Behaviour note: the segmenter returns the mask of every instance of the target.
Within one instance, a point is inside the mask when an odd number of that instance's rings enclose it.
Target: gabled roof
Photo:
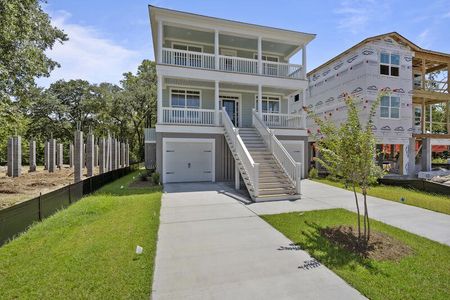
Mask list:
[[[367,43],[384,38],[389,37],[393,38],[396,41],[407,46],[412,50],[416,52],[426,53],[440,57],[442,57],[444,61],[450,61],[450,54],[431,50],[424,49],[415,44],[403,36],[396,32],[387,33],[370,37],[365,39],[357,44],[348,49],[326,62],[307,73],[307,76],[309,76],[325,66],[334,62],[358,48]]]

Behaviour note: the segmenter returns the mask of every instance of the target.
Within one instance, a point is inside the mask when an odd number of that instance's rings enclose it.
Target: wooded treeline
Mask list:
[[[74,131],[79,123],[84,132],[92,131],[97,137],[110,133],[121,140],[128,140],[130,144],[130,160],[143,160],[144,127],[154,125],[156,121],[156,73],[154,61],[143,60],[136,72],[124,73],[119,85],[108,83],[93,84],[83,79],[65,81],[61,80],[54,82],[47,88],[38,87],[34,80],[39,77],[48,77],[54,68],[59,67],[58,63],[46,56],[46,50],[52,49],[55,43],[63,43],[70,38],[60,29],[51,25],[49,16],[43,11],[39,0],[0,0],[0,163],[5,162],[7,138],[12,135],[17,134],[22,136],[24,153],[26,153],[28,139],[33,138],[37,141],[38,163],[42,163],[42,150],[44,141],[52,136],[67,145],[73,140]],[[28,160],[24,154],[24,164]]]

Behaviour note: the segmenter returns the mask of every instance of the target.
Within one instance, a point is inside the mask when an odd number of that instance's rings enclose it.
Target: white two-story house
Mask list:
[[[238,187],[240,182],[244,182],[252,198],[257,201],[263,200],[299,198],[301,177],[306,173],[305,155],[307,144],[306,119],[303,110],[294,107],[304,105],[305,90],[308,84],[306,78],[306,46],[316,35],[233,21],[150,6],[149,10],[157,72],[157,87],[158,115],[156,127],[146,129],[146,161],[152,161],[152,150],[156,152],[155,163],[163,183],[180,182],[231,181]],[[301,64],[293,64],[289,61],[295,54]]]
[[[388,172],[403,175],[415,175],[418,171],[430,171],[433,147],[450,145],[450,102],[449,83],[450,55],[421,48],[397,33],[393,32],[368,38],[321,65],[308,73],[309,86],[306,95],[306,106],[320,117],[327,117],[338,124],[346,118],[346,110],[345,99],[347,95],[355,97],[358,102],[362,120],[366,122],[372,104],[381,91],[385,93],[375,116],[373,129],[377,142],[378,163]],[[314,122],[313,118],[308,117],[307,125],[312,137],[320,130]],[[310,157],[314,156],[314,138],[311,139]]]

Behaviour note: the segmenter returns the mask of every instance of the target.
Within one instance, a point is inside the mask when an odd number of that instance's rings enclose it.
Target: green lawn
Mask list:
[[[21,236],[0,248],[0,299],[148,299],[150,295],[159,219],[161,193],[159,188],[147,189],[128,188],[128,185],[138,173],[134,172],[104,187],[93,195],[82,199],[68,208],[33,226]],[[143,247],[143,254],[139,255],[135,254],[136,244]]]
[[[402,197],[406,200],[403,203],[410,205],[419,207],[446,214],[450,214],[450,195],[448,196],[428,193],[421,191],[394,186],[378,185],[370,188],[368,194],[371,196],[393,201],[400,202]],[[321,178],[322,179],[312,179],[315,181],[326,184],[341,188],[345,188],[342,183]],[[358,189],[359,193],[360,189]]]
[[[371,225],[374,230],[386,233],[410,246],[413,250],[414,254],[402,258],[399,262],[370,260],[361,258],[331,244],[318,233],[319,228],[346,224],[356,226],[356,214],[340,209],[315,211],[300,213],[290,213],[262,216],[265,220],[291,240],[337,274],[367,297],[371,299],[447,299],[450,291],[450,247],[415,235],[385,224],[372,220]]]

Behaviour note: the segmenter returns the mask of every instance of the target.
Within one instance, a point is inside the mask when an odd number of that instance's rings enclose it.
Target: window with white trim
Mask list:
[[[268,63],[264,63],[263,66],[264,74],[274,76],[278,76],[278,65],[279,59],[277,56],[266,55],[262,55],[262,61],[266,62]],[[256,52],[254,55],[255,60],[256,59],[258,59],[258,55]]]
[[[173,60],[174,58],[174,64],[178,65],[196,67],[201,67],[202,59],[201,54],[193,53],[179,52],[175,52],[174,55]],[[179,44],[173,43],[172,46],[173,49],[187,51],[192,52],[196,52],[201,53],[203,50],[201,46],[197,46],[185,44]]]
[[[262,98],[262,112],[265,113],[279,113],[280,111],[280,97],[278,96],[271,96],[263,95]],[[255,98],[255,109],[258,110],[258,95],[256,95]]]
[[[398,54],[389,53],[385,52],[381,52],[380,55],[380,74],[385,75],[398,77],[399,75],[400,55]]]
[[[380,106],[380,116],[383,118],[389,118],[398,119],[400,118],[399,114],[400,110],[400,97],[394,96],[382,96]]]
[[[189,51],[194,52],[202,52],[202,47],[200,46],[195,46],[193,45],[173,43],[172,46],[173,49]]]
[[[194,108],[199,109],[200,107],[201,96],[200,91],[193,90],[173,89],[171,90],[171,94],[170,101],[171,107],[180,108]]]

